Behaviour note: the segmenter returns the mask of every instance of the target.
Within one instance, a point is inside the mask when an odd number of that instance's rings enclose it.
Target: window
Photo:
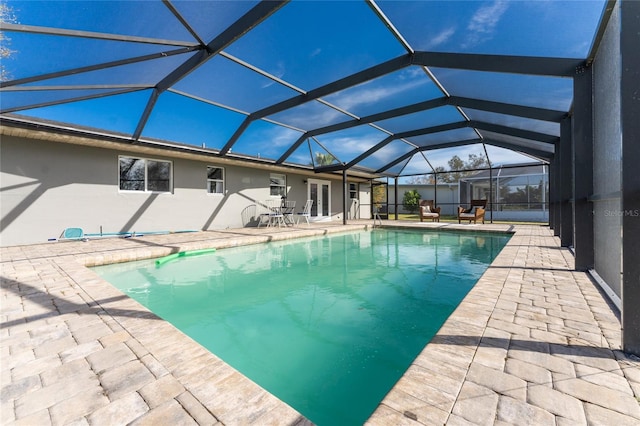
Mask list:
[[[224,194],[224,169],[220,167],[207,166],[207,192],[213,194]]]
[[[286,177],[284,174],[280,174],[270,173],[270,196],[277,196],[286,197]]]
[[[355,183],[350,183],[349,186],[349,195],[350,199],[357,199],[358,197],[357,184]]]
[[[119,157],[119,186],[120,190],[129,191],[156,192],[171,192],[171,162],[139,158],[125,157]]]

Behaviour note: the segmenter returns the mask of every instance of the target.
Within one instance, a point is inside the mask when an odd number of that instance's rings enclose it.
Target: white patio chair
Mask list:
[[[280,199],[272,199],[264,201],[268,209],[268,222],[267,226],[273,226],[277,223],[278,227],[281,227],[284,223],[285,225],[282,204]]]
[[[264,201],[262,202],[257,202],[256,207],[256,217],[258,221],[257,227],[265,226],[269,226],[270,219],[270,215],[271,211],[268,205],[268,201]]]
[[[306,221],[308,226],[310,224],[310,220],[309,222],[311,212],[311,208],[313,204],[313,200],[307,200],[304,207],[302,212],[300,212],[296,213],[297,217],[297,224],[301,223],[300,222],[300,218],[303,217]]]

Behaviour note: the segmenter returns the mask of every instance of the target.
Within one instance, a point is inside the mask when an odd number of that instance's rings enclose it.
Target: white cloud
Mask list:
[[[278,61],[271,74],[277,78],[282,79],[286,73],[286,69],[284,64],[282,61]],[[268,79],[267,79],[265,83],[262,86],[263,89],[271,86],[276,83],[275,82],[275,81]]]
[[[507,1],[501,0],[496,0],[490,5],[481,7],[473,16],[470,21],[467,28],[470,31],[481,33],[489,33],[493,32],[500,19],[508,7]]]
[[[270,143],[276,147],[287,147],[293,143],[302,133],[289,129],[278,126],[274,128],[271,136]]]
[[[315,101],[313,101],[285,111],[270,117],[276,121],[281,122],[300,129],[309,130],[313,128],[322,127],[336,122],[336,120],[343,121],[351,118],[332,108],[322,105]]]
[[[407,80],[411,80],[419,77],[426,78],[426,75],[422,67],[417,66],[413,66],[404,69],[397,75],[397,79],[401,81]],[[423,79],[416,83],[420,84],[424,84],[426,80]]]
[[[317,48],[311,52],[309,56],[311,58],[312,58],[319,55],[322,51],[322,49],[321,48]]]
[[[302,134],[298,132],[281,126],[269,124],[269,125],[253,133],[246,135],[240,139],[242,147],[240,152],[251,155],[257,155],[264,158],[277,158],[281,155],[285,148],[287,148]]]
[[[379,142],[384,138],[384,134],[366,133],[367,134],[338,136],[339,135],[322,135],[318,137],[321,143],[325,146],[342,161],[348,161],[367,150]]]
[[[529,163],[533,162],[532,158],[517,152],[494,146],[488,144],[486,147],[488,154],[493,166],[504,165],[518,164],[525,163]]]
[[[413,75],[406,79],[401,75],[396,84],[389,84],[378,87],[371,87],[376,84],[375,80],[364,84],[352,90],[347,91],[343,96],[336,97],[332,102],[344,109],[350,111],[360,105],[368,105],[379,102],[396,95],[409,92],[415,90],[419,87],[430,83],[429,79],[419,67],[412,67],[407,71],[412,74],[416,73],[418,74],[422,73],[424,77],[416,79]]]
[[[456,26],[450,27],[445,29],[438,34],[429,41],[426,46],[427,50],[432,49],[441,45],[449,41],[456,31]]]
[[[496,27],[504,14],[508,8],[508,2],[504,0],[496,0],[490,4],[480,7],[471,18],[467,26],[468,35],[467,39],[463,45],[464,48],[472,47],[477,45],[492,38]]]
[[[408,148],[408,145],[402,142],[392,142],[370,155],[368,161],[372,161],[379,165],[386,164],[396,158],[401,156],[408,152],[412,148]],[[379,140],[376,144],[380,142]],[[367,159],[363,160],[367,161]]]

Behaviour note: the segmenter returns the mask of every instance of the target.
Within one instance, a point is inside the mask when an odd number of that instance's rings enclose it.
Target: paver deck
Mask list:
[[[295,425],[311,424],[306,418],[101,279],[88,266],[164,256],[177,251],[227,247],[369,227],[365,222],[346,226],[322,223],[292,228],[243,229],[58,243],[2,248],[0,262],[2,284],[0,322],[1,424],[6,425],[156,425],[160,424]],[[467,225],[389,222],[393,225],[430,228],[437,227],[515,232],[513,238],[367,421],[369,425],[507,424],[564,425],[597,424],[640,425],[640,360],[620,351],[620,323],[615,312],[585,273],[573,270],[573,258],[545,226]]]

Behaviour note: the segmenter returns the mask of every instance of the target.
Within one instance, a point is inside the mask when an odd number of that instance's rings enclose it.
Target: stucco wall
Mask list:
[[[45,242],[50,238],[58,237],[65,227],[81,227],[85,233],[111,232],[132,232],[199,230],[233,228],[253,225],[249,220],[256,210],[250,207],[258,202],[269,198],[269,170],[231,166],[209,162],[142,154],[110,149],[20,138],[3,135],[0,145],[0,184],[2,189],[0,233],[0,245],[5,246]],[[118,155],[168,160],[173,162],[173,193],[139,193],[118,191]],[[226,195],[207,194],[206,189],[206,165],[225,167]],[[287,173],[288,199],[296,201],[300,211],[307,196],[305,176]],[[341,180],[332,181],[332,215],[341,218]]]

